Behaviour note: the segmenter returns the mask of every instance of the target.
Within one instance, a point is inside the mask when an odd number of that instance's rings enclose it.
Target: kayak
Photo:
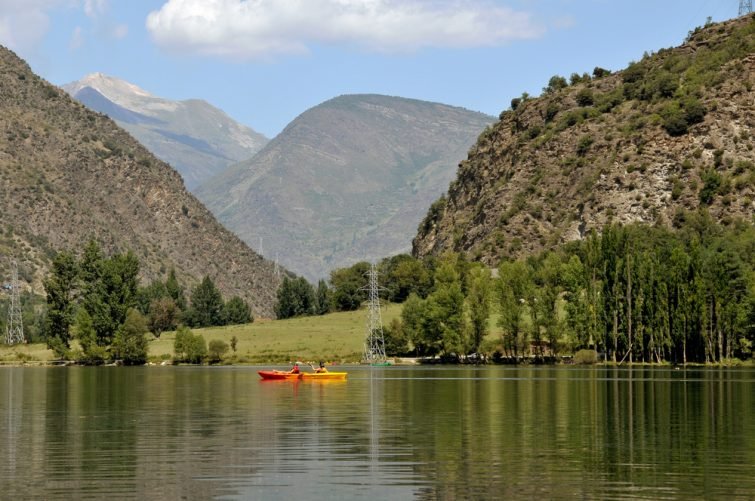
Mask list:
[[[327,380],[346,379],[347,373],[345,372],[329,372],[311,373],[307,372],[301,374],[303,380]]]
[[[257,372],[263,380],[297,380],[301,378],[302,373],[291,373],[287,371],[273,370],[262,370]]]

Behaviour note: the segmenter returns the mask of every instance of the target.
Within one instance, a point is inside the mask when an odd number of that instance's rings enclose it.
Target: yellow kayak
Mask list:
[[[347,373],[345,372],[323,372],[315,373],[303,372],[301,375],[303,380],[325,380],[342,379],[346,379]]]

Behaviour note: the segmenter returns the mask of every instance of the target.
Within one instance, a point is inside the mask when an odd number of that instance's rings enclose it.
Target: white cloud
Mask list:
[[[97,17],[103,14],[107,9],[107,0],[84,0],[83,4],[83,8],[85,13],[88,17],[93,18]]]
[[[69,50],[76,50],[83,46],[84,42],[83,36],[82,34],[82,30],[80,26],[76,26],[71,36],[69,43]]]
[[[159,46],[173,50],[238,58],[268,57],[276,54],[306,52],[311,43],[355,45],[369,50],[388,52],[406,52],[428,47],[466,47],[497,46],[513,40],[533,38],[542,35],[543,29],[528,13],[497,5],[488,0],[168,0],[160,9],[149,14],[146,23],[153,39]]]
[[[125,24],[120,24],[113,27],[111,31],[111,36],[116,39],[120,39],[125,38],[128,33],[128,26]]]
[[[22,53],[33,49],[48,31],[50,21],[47,11],[52,8],[63,4],[66,0],[0,0],[0,44]]]

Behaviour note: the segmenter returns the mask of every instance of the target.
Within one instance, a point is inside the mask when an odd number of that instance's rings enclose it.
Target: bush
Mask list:
[[[565,88],[569,85],[567,81],[563,76],[554,75],[554,76],[550,78],[547,86],[543,90],[544,93],[553,93]]]
[[[709,169],[702,173],[701,178],[704,184],[704,185],[699,194],[699,199],[701,204],[708,205],[712,203],[714,196],[718,191],[722,183],[722,176],[713,169]]]
[[[598,353],[594,350],[584,349],[578,351],[574,356],[573,360],[575,364],[584,365],[591,365],[597,363],[598,359]]]
[[[576,96],[576,101],[579,106],[583,107],[588,106],[592,106],[594,103],[594,97],[593,92],[590,88],[586,88],[579,91]]]
[[[662,109],[660,114],[663,120],[662,125],[669,135],[676,137],[686,134],[688,130],[688,124],[685,112],[680,106],[678,102],[674,101],[669,103]]]
[[[592,74],[594,78],[602,78],[611,74],[611,71],[600,67],[595,67]]]
[[[696,97],[688,97],[681,102],[684,109],[686,119],[688,124],[691,125],[701,122],[706,114],[706,110],[702,103]]]
[[[189,328],[183,326],[178,329],[174,343],[174,360],[177,362],[183,362],[195,364],[201,364],[204,359],[207,355],[207,345],[203,335],[194,335]]]
[[[544,120],[547,124],[553,120],[560,110],[558,103],[552,101],[547,104]]]
[[[588,135],[581,137],[578,143],[577,148],[577,154],[580,156],[584,156],[588,152],[590,147],[594,141],[592,137]]]
[[[218,339],[215,339],[209,342],[208,356],[208,360],[210,364],[221,362],[224,355],[229,351],[229,345],[223,341]]]

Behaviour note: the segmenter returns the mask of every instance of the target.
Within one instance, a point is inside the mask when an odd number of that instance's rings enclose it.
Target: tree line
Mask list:
[[[705,363],[752,357],[755,338],[755,230],[751,222],[735,221],[725,227],[714,222],[706,211],[681,213],[675,220],[676,228],[641,225],[610,225],[600,234],[593,232],[584,239],[517,260],[503,260],[495,270],[467,261],[463,255],[453,253],[421,260],[405,255],[383,259],[379,265],[385,300],[403,304],[401,315],[385,328],[386,351],[393,355],[438,356],[452,360],[469,354],[486,355],[515,361],[527,357],[544,360],[585,349],[601,353],[605,359],[617,362],[642,362]],[[316,289],[301,278],[286,279],[278,292],[278,313],[280,318],[357,309],[366,298],[365,284],[368,262],[332,271],[329,284],[321,280]],[[499,337],[490,336],[491,316],[495,312]]]
[[[139,261],[132,252],[105,256],[96,240],[92,240],[82,248],[79,259],[72,252],[64,251],[55,255],[49,275],[44,281],[46,293],[46,307],[43,316],[41,336],[59,358],[75,360],[82,363],[95,364],[118,360],[126,364],[144,364],[148,356],[146,332],[150,332],[157,338],[165,330],[173,330],[180,326],[202,327],[253,322],[250,306],[237,296],[226,302],[212,280],[207,276],[194,288],[188,302],[172,268],[164,282],[157,279],[144,288],[138,285]],[[78,340],[79,350],[71,350],[73,339]]]

